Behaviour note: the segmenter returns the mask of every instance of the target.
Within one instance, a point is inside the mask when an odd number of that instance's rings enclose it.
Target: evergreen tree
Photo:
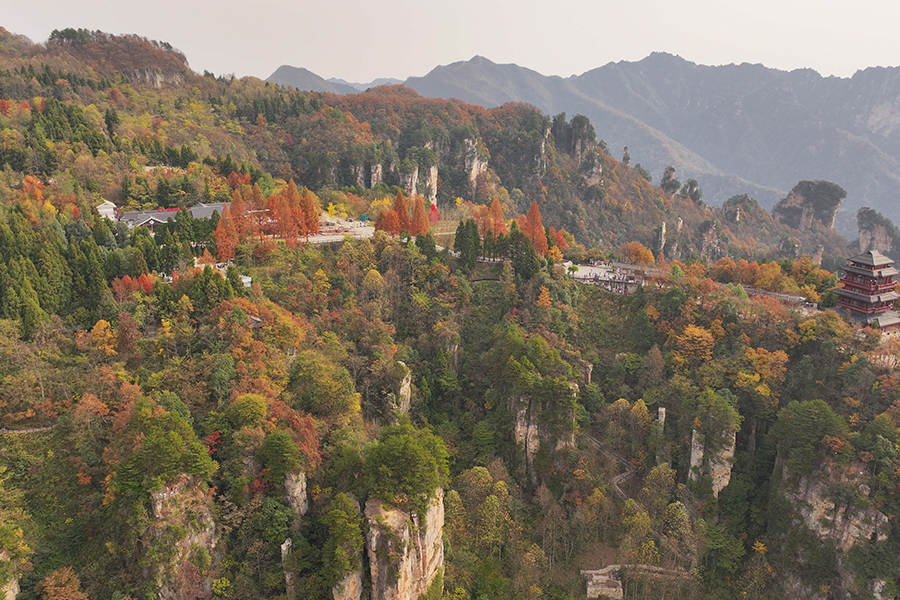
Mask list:
[[[480,239],[478,233],[477,226],[474,220],[470,219],[466,221],[460,221],[458,226],[454,243],[454,250],[458,255],[460,269],[465,272],[471,272],[474,268],[480,253]]]
[[[524,280],[531,279],[540,269],[540,261],[531,242],[519,229],[514,221],[510,227],[510,231],[506,241],[506,255],[510,259],[514,271],[517,276]]]

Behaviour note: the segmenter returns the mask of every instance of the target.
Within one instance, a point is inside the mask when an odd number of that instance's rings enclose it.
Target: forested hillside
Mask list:
[[[677,185],[671,171],[654,187],[639,169],[609,157],[586,117],[547,116],[527,104],[489,110],[389,86],[350,96],[304,93],[262,82],[193,74],[178,51],[163,42],[66,29],[39,46],[4,32],[0,37],[0,576],[0,587],[19,599],[98,598],[570,599],[586,597],[581,571],[615,565],[628,598],[888,598],[898,593],[900,537],[893,526],[900,482],[900,388],[895,339],[848,325],[836,313],[747,295],[743,285],[818,298],[837,281],[805,252],[845,253],[846,243],[829,229],[828,212],[843,190],[826,182],[800,182],[774,219],[750,197],[735,197],[715,212],[704,205],[696,182]],[[578,262],[626,259],[655,274],[635,295],[621,295],[574,280]],[[373,237],[313,245],[306,238],[341,215],[367,216],[378,225]],[[106,198],[122,209],[174,209],[152,232],[103,219],[95,208]],[[191,218],[185,206],[218,201],[228,204],[211,219]]]

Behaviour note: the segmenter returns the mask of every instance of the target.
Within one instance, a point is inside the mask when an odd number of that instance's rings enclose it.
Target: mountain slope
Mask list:
[[[375,87],[383,85],[393,85],[402,84],[403,80],[392,78],[377,78],[368,83],[350,82],[343,79],[331,77],[326,80],[333,84],[338,84],[351,87],[358,91],[364,91],[372,87]]]
[[[752,183],[719,167],[705,157],[620,106],[611,105],[579,86],[577,78],[549,77],[513,64],[499,65],[477,55],[471,60],[438,67],[423,77],[407,79],[406,85],[427,96],[448,98],[452,97],[489,107],[512,101],[526,101],[551,114],[562,112],[585,114],[614,153],[619,153],[624,146],[629,146],[633,162],[642,164],[658,177],[666,165],[674,165],[683,178],[700,178],[708,197],[714,202],[724,201],[738,190],[749,193],[769,206],[783,196],[781,189]]]
[[[824,78],[809,69],[786,72],[750,64],[714,67],[698,65],[669,54],[655,53],[641,61],[612,63],[571,78],[549,77],[515,65],[497,65],[481,57],[437,68],[423,77],[408,79],[407,85],[427,96],[454,97],[487,106],[513,101],[529,101],[548,113],[578,112],[589,117],[600,135],[616,153],[628,144],[633,162],[640,162],[657,176],[668,163],[676,167],[680,178],[698,178],[709,202],[718,203],[737,193],[749,193],[769,207],[798,179],[830,179],[848,189],[847,209],[854,210],[868,203],[895,220],[900,218],[900,207],[894,204],[894,194],[900,179],[900,69],[870,68],[848,79]]]
[[[318,75],[304,68],[282,65],[266,79],[274,83],[293,86],[299,90],[340,94],[351,94],[360,91],[351,85],[326,80]]]

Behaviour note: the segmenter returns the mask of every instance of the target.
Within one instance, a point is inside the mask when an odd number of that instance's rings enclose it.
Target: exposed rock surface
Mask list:
[[[400,173],[400,185],[406,195],[410,196],[416,193],[418,182],[419,168],[416,166],[409,171]]]
[[[444,550],[442,535],[444,521],[443,490],[438,488],[421,522],[415,513],[411,514],[390,506],[376,499],[371,499],[366,503],[365,512],[368,528],[366,539],[372,585],[371,600],[415,600],[425,593],[443,568]]]
[[[361,600],[363,592],[362,570],[357,570],[350,573],[333,587],[332,592],[334,600]]]
[[[890,529],[887,516],[873,508],[861,508],[848,503],[836,504],[829,496],[829,488],[832,482],[822,477],[807,476],[802,478],[795,490],[786,492],[785,495],[797,508],[798,513],[807,527],[815,533],[820,539],[833,541],[840,552],[845,553],[856,543],[863,540],[882,541],[886,539]],[[862,497],[868,495],[868,488],[848,473],[865,472],[863,465],[852,465],[848,472],[840,476],[841,482],[856,486]]]
[[[285,581],[287,593],[293,595],[296,585],[296,581],[297,573],[286,568],[285,571]],[[289,537],[280,545],[282,563],[286,562],[288,557],[292,551],[293,545],[292,539]]]
[[[836,551],[835,574],[836,584],[832,586],[833,598],[850,598],[857,583],[857,575],[851,571],[846,555],[855,545],[868,542],[883,542],[888,538],[890,527],[888,517],[865,501],[869,493],[867,470],[864,464],[854,463],[844,467],[827,465],[820,471],[800,478],[795,486],[789,486],[787,472],[783,479],[782,495],[795,509],[795,522],[799,521],[824,544],[833,544]],[[786,597],[815,597],[814,590],[807,589],[799,576],[788,577],[785,587]],[[835,502],[834,490],[839,488],[846,490],[855,489],[861,501],[855,502],[851,499]],[[868,586],[872,592],[878,592],[878,581],[869,581]]]
[[[302,516],[307,513],[309,506],[307,492],[307,481],[305,472],[302,471],[297,474],[288,473],[284,483],[286,499],[289,506],[294,509],[298,516]]]
[[[4,585],[0,587],[0,600],[15,600],[20,590],[19,582],[18,578],[12,578]],[[0,550],[0,562],[10,562],[10,557],[6,550]]]
[[[839,186],[827,181],[801,181],[790,192],[787,197],[778,202],[773,211],[773,217],[778,221],[800,231],[808,231],[816,222],[831,230],[834,226],[837,211],[847,193]]]
[[[153,544],[165,544],[170,546],[171,557],[166,563],[155,565],[155,579],[159,587],[158,598],[165,600],[175,600],[182,597],[184,578],[188,569],[197,569],[197,562],[203,562],[197,554],[203,551],[208,559],[214,556],[218,537],[211,510],[211,500],[201,484],[195,478],[182,475],[170,484],[151,494],[151,509],[154,520],[150,525],[146,537]],[[173,540],[170,533],[175,530],[187,532],[183,537]],[[207,575],[203,582],[205,588],[210,590],[211,580]]]
[[[437,200],[438,176],[438,169],[437,165],[433,165],[429,168],[426,183],[426,196],[433,205]]]
[[[541,418],[544,408],[540,402],[526,395],[511,399],[511,407],[516,416],[514,431],[514,439],[517,445],[521,445],[528,470],[531,471],[533,460],[542,445],[547,444],[556,451],[562,450],[574,445],[574,411],[567,415],[556,415],[551,420],[556,424],[552,426],[545,423],[546,419]],[[570,382],[569,386],[573,396],[578,394],[578,386],[574,382]],[[552,410],[558,410],[558,407],[551,407]]]
[[[370,166],[370,187],[373,187],[383,181],[383,165],[379,163],[375,163]]]
[[[875,251],[890,254],[900,243],[900,232],[891,221],[872,209],[864,206],[856,213],[857,226],[860,252]]]
[[[473,189],[476,185],[478,176],[487,171],[487,161],[484,156],[484,151],[480,144],[474,140],[470,139],[465,139],[465,168],[470,185]]]
[[[705,447],[704,437],[698,430],[692,432],[689,480],[698,481],[706,474],[710,477],[714,496],[718,497],[719,492],[727,486],[730,481],[734,455],[736,435],[733,431],[726,440],[723,448],[717,452],[707,453]],[[664,419],[664,413],[660,418]]]

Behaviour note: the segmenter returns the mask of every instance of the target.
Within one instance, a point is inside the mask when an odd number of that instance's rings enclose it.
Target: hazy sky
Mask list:
[[[281,64],[305,67],[322,76],[364,82],[380,77],[404,77],[425,74],[435,66],[482,55],[498,63],[514,62],[548,75],[566,76],[619,60],[637,61],[655,50],[677,54],[690,61],[709,65],[748,62],[784,69],[810,67],[825,75],[849,76],[867,66],[900,66],[900,3],[895,1],[777,0],[578,0],[555,2],[480,0],[255,0],[157,0],[139,3],[129,0],[35,0],[31,2],[4,2],[0,25],[41,43],[53,29],[80,27],[112,33],[132,33],[167,42],[184,51],[194,71],[267,77]]]

